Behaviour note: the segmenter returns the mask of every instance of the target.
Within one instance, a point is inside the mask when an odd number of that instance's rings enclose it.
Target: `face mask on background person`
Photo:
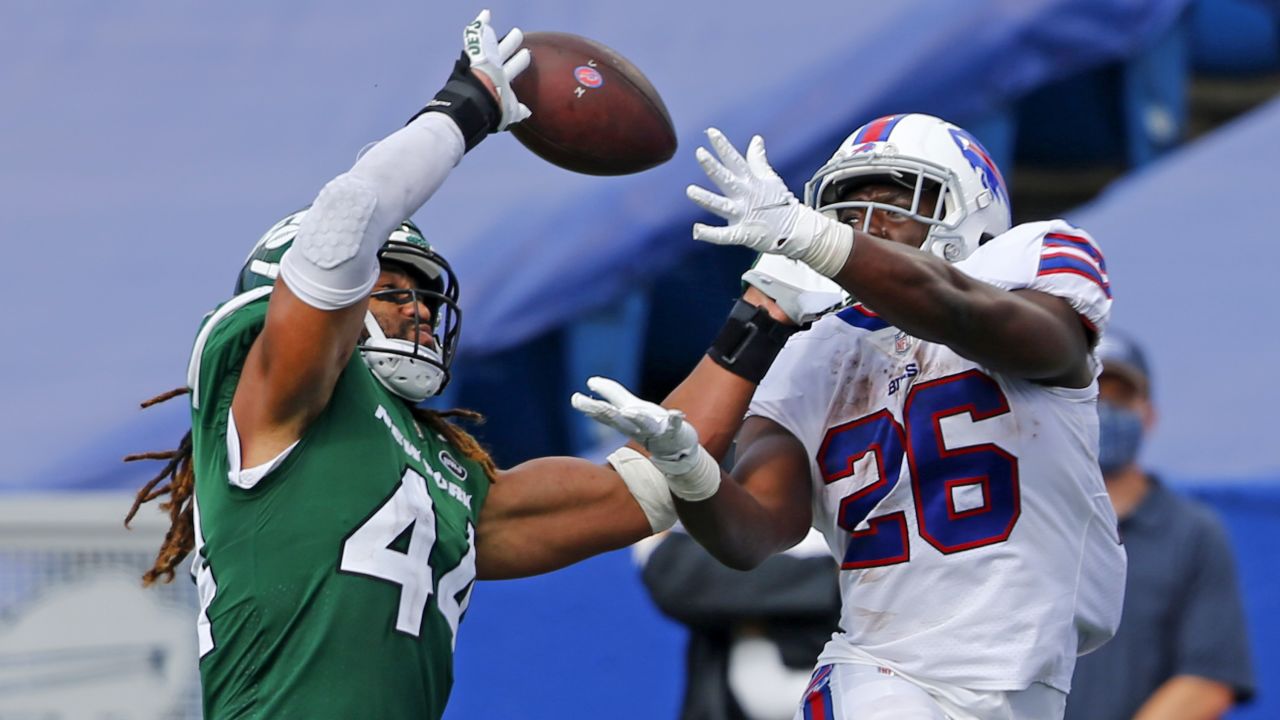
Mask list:
[[[1098,404],[1100,434],[1099,465],[1104,475],[1124,468],[1136,459],[1142,443],[1143,435],[1143,424],[1141,416],[1135,411],[1118,406],[1102,399]]]

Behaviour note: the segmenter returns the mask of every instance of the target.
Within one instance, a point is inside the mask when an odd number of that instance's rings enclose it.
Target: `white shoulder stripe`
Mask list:
[[[187,377],[187,384],[191,392],[191,402],[193,408],[199,408],[199,374],[201,359],[205,346],[212,331],[217,324],[236,311],[252,302],[265,296],[272,292],[274,286],[262,286],[248,291],[236,296],[215,311],[199,332],[194,345],[189,363]]]

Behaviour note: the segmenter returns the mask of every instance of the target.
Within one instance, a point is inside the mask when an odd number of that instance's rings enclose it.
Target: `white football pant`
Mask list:
[[[1065,709],[1066,694],[1046,685],[1038,684],[1020,692],[976,692],[953,687],[925,687],[883,667],[841,663],[821,666],[816,670],[793,720],[1061,720]]]

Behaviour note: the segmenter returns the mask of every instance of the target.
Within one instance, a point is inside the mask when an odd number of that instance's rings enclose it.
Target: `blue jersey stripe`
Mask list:
[[[859,305],[855,305],[838,312],[836,316],[850,325],[870,331],[875,331],[890,327],[890,324]]]
[[[1098,248],[1082,238],[1056,233],[1051,233],[1045,236],[1044,245],[1052,247],[1071,247],[1080,250],[1094,259],[1105,272],[1106,268],[1105,260]]]
[[[1055,256],[1041,259],[1038,275],[1040,276],[1060,273],[1075,274],[1088,278],[1099,286],[1108,298],[1112,297],[1109,284],[1094,266],[1085,260],[1068,256]]]

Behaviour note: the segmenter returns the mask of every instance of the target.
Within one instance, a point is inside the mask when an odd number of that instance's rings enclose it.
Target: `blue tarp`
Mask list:
[[[318,2],[180,4],[71,2],[0,5],[0,93],[6,110],[0,114],[0,229],[6,254],[0,272],[7,350],[0,365],[5,424],[0,428],[0,484],[13,487],[74,485],[126,450],[173,442],[138,426],[108,458],[86,452],[112,427],[133,422],[133,402],[182,383],[186,356],[199,316],[227,296],[244,252],[278,217],[308,202],[326,180],[350,165],[357,150],[400,124],[439,86],[458,51],[460,28],[478,8],[459,4]],[[691,155],[703,127],[715,122],[741,143],[753,131],[768,137],[772,157],[790,180],[801,181],[852,127],[883,111],[922,110],[954,117],[980,117],[1042,82],[1132,52],[1170,26],[1187,0],[901,0],[889,4],[802,0],[786,4],[669,0],[622,4],[492,1],[497,24],[575,32],[602,40],[636,62],[663,93],[682,146],[674,162],[639,176],[604,180],[574,175],[536,160],[508,136],[490,140],[473,153],[417,219],[460,270],[466,314],[462,360],[507,347],[647,281],[686,255],[693,212],[681,189],[700,176]]]
[[[1098,238],[1106,256],[1115,295],[1113,326],[1129,331],[1145,345],[1152,362],[1159,424],[1145,457],[1159,469],[1173,475],[1211,478],[1273,476],[1280,470],[1280,443],[1276,443],[1271,408],[1280,406],[1280,389],[1271,376],[1280,366],[1280,323],[1276,293],[1280,264],[1280,234],[1275,221],[1276,186],[1280,179],[1280,106],[1279,99],[1109,188],[1099,199],[1068,217]]]

